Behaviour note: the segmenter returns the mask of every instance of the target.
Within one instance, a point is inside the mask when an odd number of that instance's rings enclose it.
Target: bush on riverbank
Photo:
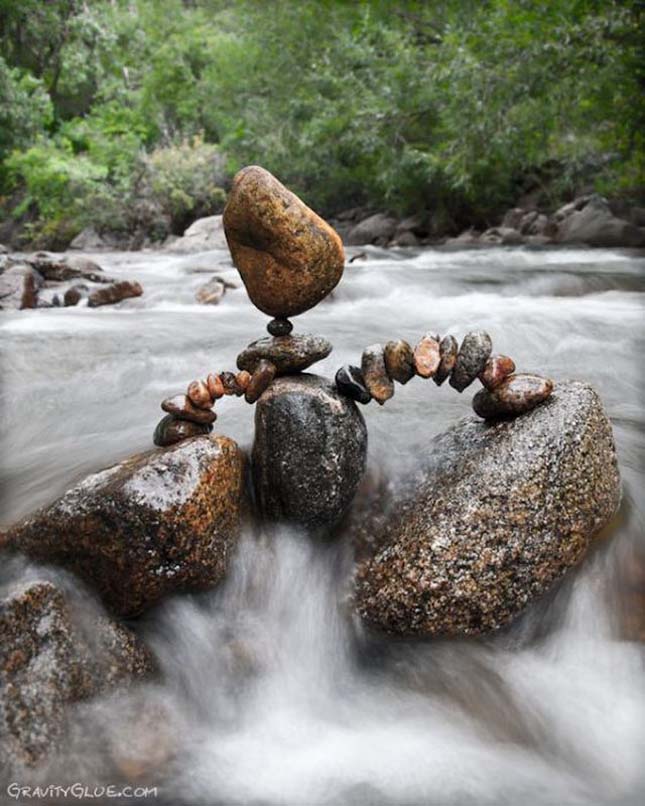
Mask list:
[[[542,4],[445,0],[441,3],[395,2],[332,3],[319,0],[258,3],[245,0],[92,0],[25,1],[19,4],[0,3],[0,123],[0,201],[6,222],[0,241],[17,228],[41,246],[62,245],[85,226],[158,239],[182,229],[196,217],[219,211],[227,179],[243,164],[262,163],[327,215],[357,204],[404,213],[428,208],[444,231],[490,222],[524,194],[553,206],[584,189],[638,200],[645,184],[644,112],[645,56],[639,35],[643,12],[640,2],[553,0]]]

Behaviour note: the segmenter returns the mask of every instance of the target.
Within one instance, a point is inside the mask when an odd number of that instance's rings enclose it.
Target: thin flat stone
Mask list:
[[[199,424],[211,424],[216,420],[217,416],[215,412],[210,410],[201,409],[193,405],[189,398],[183,394],[178,394],[163,401],[161,405],[162,410],[175,416],[176,418],[193,422]]]
[[[253,372],[245,393],[245,398],[246,402],[251,404],[256,402],[263,393],[270,385],[277,373],[275,365],[266,360],[261,359]]]
[[[507,416],[517,416],[525,413],[533,409],[549,397],[554,389],[554,384],[552,380],[535,375],[527,374],[508,375],[493,391],[483,388],[473,398],[472,405],[476,414],[486,420]]]
[[[168,414],[160,420],[155,430],[153,438],[154,444],[160,447],[166,447],[192,437],[207,434],[212,431],[212,425],[204,424],[200,424],[182,419],[177,419],[173,414]]]
[[[383,347],[379,344],[375,344],[366,348],[362,354],[361,369],[364,379],[365,384],[372,397],[381,405],[382,405],[394,395],[394,385],[386,370]]]
[[[214,400],[220,399],[225,394],[223,385],[219,376],[215,374],[211,373],[208,376],[206,381],[210,396]]]
[[[313,364],[327,357],[332,351],[332,344],[324,337],[308,334],[274,337],[266,337],[253,342],[237,356],[237,365],[240,370],[246,370],[253,373],[260,360],[270,361],[275,367],[278,375],[297,373],[309,367]]]
[[[420,341],[414,349],[414,362],[416,374],[424,378],[432,378],[439,368],[441,358],[440,355],[440,341],[439,336],[432,334],[426,334]]]
[[[364,405],[370,402],[372,397],[367,387],[362,373],[359,367],[349,365],[345,365],[336,372],[335,381],[338,391],[345,396]]]
[[[190,383],[187,390],[187,395],[190,400],[196,407],[209,410],[212,405],[212,399],[207,385],[204,381],[198,380]]]
[[[484,330],[467,333],[462,342],[453,371],[450,378],[449,382],[452,387],[461,392],[475,380],[483,370],[492,350],[492,342],[490,337]]]
[[[454,368],[458,356],[459,346],[455,337],[451,335],[447,335],[440,341],[440,362],[439,367],[433,377],[434,382],[438,386],[442,385],[445,380],[449,377]]]
[[[392,380],[404,385],[415,376],[414,355],[410,344],[404,340],[386,342],[384,350],[384,358],[387,373]]]
[[[515,372],[515,362],[508,356],[497,354],[489,357],[483,370],[479,375],[479,379],[484,386],[490,390],[495,388],[507,377]]]

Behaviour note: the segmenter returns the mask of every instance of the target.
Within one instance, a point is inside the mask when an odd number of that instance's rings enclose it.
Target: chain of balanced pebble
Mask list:
[[[492,340],[485,331],[467,333],[460,346],[454,336],[425,335],[413,349],[407,341],[400,340],[370,346],[362,353],[361,366],[345,365],[336,372],[335,382],[339,392],[359,403],[367,404],[374,398],[381,406],[394,395],[394,381],[404,385],[416,376],[442,384],[447,380],[458,392],[462,392],[478,378],[484,387],[473,396],[473,410],[484,419],[519,415],[529,411],[550,396],[553,389],[553,381],[533,374],[515,373],[515,362],[506,355],[492,354]],[[167,446],[187,438],[210,432],[217,417],[213,407],[217,400],[228,395],[242,397],[250,404],[255,403],[277,375],[297,373],[331,353],[331,344],[320,337],[308,335],[291,335],[292,325],[287,319],[274,319],[267,325],[271,338],[258,340],[247,347],[237,358],[239,372],[210,373],[205,380],[192,381],[184,394],[178,394],[163,401],[161,408],[168,414],[158,423],[154,436],[155,445]]]

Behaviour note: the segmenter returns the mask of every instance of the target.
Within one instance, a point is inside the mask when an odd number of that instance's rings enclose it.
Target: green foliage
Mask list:
[[[0,193],[24,191],[24,200],[12,212],[39,216],[42,231],[62,221],[134,231],[143,228],[159,234],[182,229],[192,218],[220,209],[226,176],[247,163],[262,163],[325,213],[362,203],[403,212],[428,206],[444,221],[487,220],[526,189],[541,188],[546,203],[555,203],[580,187],[592,185],[608,194],[636,195],[645,186],[643,135],[645,128],[645,53],[642,42],[643,6],[636,0],[432,0],[360,0],[354,3],[337,0],[48,0],[0,1]]]

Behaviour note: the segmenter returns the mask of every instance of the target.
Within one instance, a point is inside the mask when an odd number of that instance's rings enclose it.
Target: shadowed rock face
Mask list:
[[[226,236],[233,260],[240,273],[252,302],[263,312],[276,317],[286,317],[299,314],[313,307],[331,292],[341,279],[344,266],[344,254],[341,239],[331,227],[267,171],[257,166],[243,168],[235,177],[223,217]]]
[[[533,411],[516,419],[489,424],[466,419],[430,443],[426,467],[411,479],[404,500],[390,511],[374,554],[359,564],[356,576],[356,608],[366,623],[380,630],[401,635],[452,635],[481,633],[505,625],[530,602],[545,592],[558,577],[582,559],[593,535],[609,521],[620,501],[620,484],[611,425],[593,388],[579,382],[560,383],[551,398]]]
[[[277,378],[258,400],[255,417],[256,434],[253,449],[253,479],[257,503],[261,514],[268,519],[293,521],[309,527],[328,527],[337,522],[351,502],[365,467],[367,444],[367,433],[364,421],[354,402],[343,396],[325,379],[312,375],[300,375]]]
[[[154,670],[152,657],[131,631],[90,608],[83,611],[83,623],[76,621],[64,593],[49,581],[39,579],[13,585],[0,600],[0,765],[4,772],[38,764],[58,749],[64,739],[68,706],[72,703],[112,689],[148,675]]]
[[[54,503],[12,529],[0,540],[0,544],[42,562],[56,564],[74,572],[90,584],[112,611],[123,616],[135,616],[169,594],[180,591],[204,589],[218,582],[225,573],[239,532],[243,479],[243,456],[235,442],[223,436],[205,436],[189,439],[171,447],[135,456],[111,468],[88,477]]]

